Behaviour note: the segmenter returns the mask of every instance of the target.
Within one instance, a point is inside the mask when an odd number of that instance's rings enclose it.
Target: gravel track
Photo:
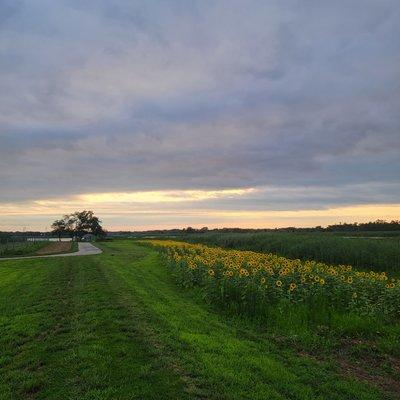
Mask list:
[[[5,260],[12,260],[25,259],[40,258],[63,257],[80,256],[93,255],[102,253],[102,250],[93,245],[93,244],[85,242],[79,242],[78,245],[78,251],[76,252],[60,254],[56,254],[39,256],[16,257],[14,257],[0,258],[0,261]]]

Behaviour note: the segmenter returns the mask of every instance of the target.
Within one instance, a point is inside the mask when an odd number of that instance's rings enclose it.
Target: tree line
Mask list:
[[[378,219],[378,220],[372,222],[360,223],[354,222],[356,223],[345,223],[330,225],[325,229],[328,231],[396,231],[400,230],[400,220],[396,220],[388,221]]]
[[[342,223],[329,225],[325,227],[320,226],[305,228],[290,227],[257,229],[247,228],[220,228],[210,229],[206,227],[198,228],[189,227],[181,229],[164,229],[144,231],[119,231],[107,233],[101,226],[101,221],[94,215],[93,211],[81,211],[65,215],[60,219],[53,222],[52,227],[52,234],[62,237],[74,237],[80,240],[84,235],[89,233],[101,238],[108,234],[112,236],[145,235],[153,234],[156,235],[174,235],[211,232],[231,233],[240,232],[244,233],[259,232],[272,232],[276,231],[283,232],[346,232],[369,231],[386,231],[390,232],[395,231],[400,231],[400,220],[396,220],[388,221],[380,219],[374,221],[363,223]],[[28,231],[24,232],[0,232],[0,242],[8,239],[12,236],[25,237],[40,236],[47,237],[48,235],[39,231]]]
[[[213,232],[228,233],[243,233],[266,232],[320,232],[369,231],[400,231],[400,220],[387,221],[379,219],[373,222],[361,223],[356,222],[352,223],[344,223],[328,225],[327,227],[320,226],[304,228],[293,227],[275,228],[263,228],[259,229],[249,228],[218,228],[210,229],[207,227],[197,228],[189,227],[181,229],[162,229],[143,231],[120,231],[110,232],[110,236],[125,236],[134,235],[138,236],[143,235],[176,235]]]

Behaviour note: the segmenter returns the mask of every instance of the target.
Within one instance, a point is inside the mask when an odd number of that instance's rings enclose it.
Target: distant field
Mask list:
[[[47,242],[32,242],[25,241],[21,242],[16,242],[0,243],[0,257],[22,256],[33,255],[38,251],[47,245]]]
[[[347,232],[324,232],[323,234],[336,236],[349,237],[362,237],[369,238],[367,237],[388,238],[400,238],[400,231],[357,231],[353,232],[349,231]]]
[[[260,252],[269,252],[292,258],[299,258],[303,260],[316,260],[331,264],[346,264],[368,270],[386,271],[396,274],[400,274],[400,237],[383,237],[379,239],[362,237],[348,238],[355,235],[362,236],[362,232],[353,233],[351,232],[338,234],[324,233],[293,233],[271,232],[245,233],[209,233],[184,235],[184,240],[196,243],[200,243],[233,249],[248,250]],[[380,233],[368,232],[363,235],[377,237]]]
[[[55,242],[42,241],[36,242],[25,241],[23,242],[12,242],[0,244],[0,258],[9,257],[27,256],[56,254],[68,252],[73,251],[76,247],[76,243],[68,241],[60,242],[53,241]]]

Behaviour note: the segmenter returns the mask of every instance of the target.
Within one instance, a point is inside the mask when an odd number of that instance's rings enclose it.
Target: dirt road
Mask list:
[[[5,260],[14,260],[23,259],[40,258],[61,257],[82,256],[89,255],[93,255],[102,253],[102,250],[96,247],[90,243],[83,242],[79,242],[81,243],[78,243],[78,252],[59,254],[45,255],[39,256],[17,257],[0,258],[0,261]]]

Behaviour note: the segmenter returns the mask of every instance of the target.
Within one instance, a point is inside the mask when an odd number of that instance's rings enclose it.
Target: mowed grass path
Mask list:
[[[0,399],[252,399],[389,399],[377,389],[352,379],[343,377],[334,365],[327,365],[278,347],[272,343],[257,330],[224,317],[201,299],[196,291],[179,289],[156,251],[127,241],[117,241],[102,245],[104,253],[96,256],[13,261],[0,262]]]

